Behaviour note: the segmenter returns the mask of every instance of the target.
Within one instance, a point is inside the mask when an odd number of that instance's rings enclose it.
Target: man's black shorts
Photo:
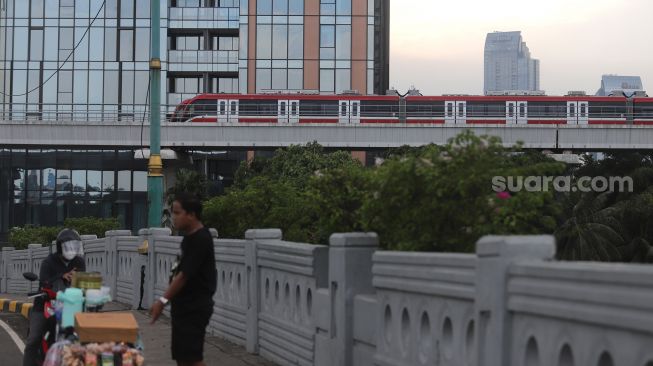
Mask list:
[[[206,329],[213,311],[213,303],[198,306],[195,304],[172,304],[171,314],[172,330],[172,358],[179,362],[198,362],[203,360],[203,349]]]

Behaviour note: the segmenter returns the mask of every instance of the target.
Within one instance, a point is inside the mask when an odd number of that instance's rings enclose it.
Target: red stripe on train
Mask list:
[[[217,118],[196,118],[191,120],[194,123],[213,123],[217,122]]]
[[[528,123],[528,124],[541,125],[552,125],[563,124],[567,124],[567,121],[565,120],[530,120],[529,118]]]
[[[653,125],[653,120],[634,120],[634,125]]]
[[[278,122],[276,118],[240,118],[237,120],[241,123],[276,123]]]
[[[321,119],[317,118],[303,118],[299,120],[300,125],[301,124],[321,123],[337,123],[340,121],[336,118],[334,119],[324,118]]]
[[[444,124],[445,122],[444,120],[434,119],[433,120],[429,119],[407,119],[406,122],[408,124]]]
[[[466,124],[506,124],[506,120],[471,120],[467,119],[466,122]]]
[[[367,119],[365,118],[360,120],[360,123],[367,124],[396,124],[400,122],[398,119]]]
[[[589,119],[588,124],[593,125],[625,125],[627,121],[623,120],[590,120]]]

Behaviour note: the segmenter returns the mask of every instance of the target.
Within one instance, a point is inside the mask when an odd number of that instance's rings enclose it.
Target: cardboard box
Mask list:
[[[138,325],[135,318],[132,313],[112,312],[103,313],[79,313],[75,314],[75,329],[79,337],[80,342],[84,343],[99,342],[116,342],[135,343],[138,336]]]

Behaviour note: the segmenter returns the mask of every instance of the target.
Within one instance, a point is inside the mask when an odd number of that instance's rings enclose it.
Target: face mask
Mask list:
[[[70,241],[62,243],[62,254],[65,259],[69,261],[78,256],[83,256],[83,246],[81,241]]]

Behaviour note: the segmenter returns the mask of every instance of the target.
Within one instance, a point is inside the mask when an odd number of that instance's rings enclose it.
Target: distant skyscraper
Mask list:
[[[488,33],[485,44],[484,61],[484,93],[513,90],[536,91],[540,89],[540,81],[539,77],[540,65],[539,60],[531,58],[529,49],[523,40],[520,31],[513,32],[498,32]]]
[[[631,95],[638,91],[644,91],[641,79],[639,76],[631,76],[609,75],[602,75],[601,87],[596,94],[598,96],[609,96],[613,91],[623,92],[630,96]]]

